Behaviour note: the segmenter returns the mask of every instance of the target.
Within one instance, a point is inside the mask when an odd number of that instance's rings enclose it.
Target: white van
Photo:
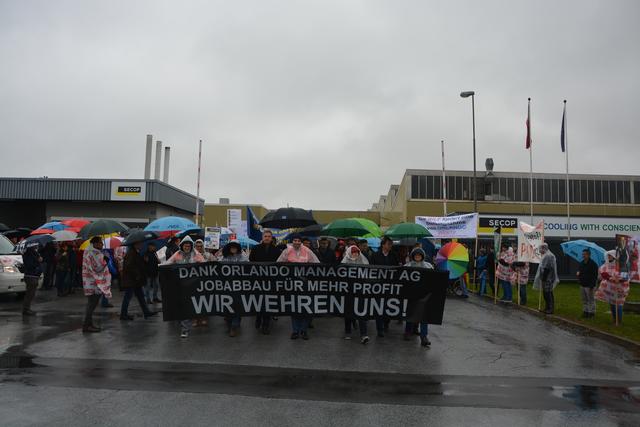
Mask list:
[[[20,271],[22,268],[22,256],[14,252],[14,246],[11,241],[4,236],[0,234],[0,294],[9,293],[13,293],[24,294],[26,291],[26,285],[24,281],[24,274]]]

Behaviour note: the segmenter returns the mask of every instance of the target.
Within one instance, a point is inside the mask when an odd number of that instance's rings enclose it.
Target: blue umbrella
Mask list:
[[[163,237],[174,232],[178,232],[188,230],[198,229],[198,226],[190,220],[185,218],[172,216],[168,216],[156,220],[147,225],[144,229],[146,231],[154,231],[159,233]]]
[[[16,247],[16,251],[19,253],[25,253],[27,249],[34,247],[38,249],[42,249],[46,244],[54,241],[54,237],[50,235],[34,235],[29,237],[28,237],[20,242]]]
[[[376,237],[369,237],[371,238],[366,238],[363,240],[367,240],[368,244],[368,245],[371,249],[376,250],[380,248],[381,243],[381,239]]]
[[[44,224],[37,228],[40,229],[49,229],[55,231],[60,231],[65,229],[69,227],[68,226],[63,224],[59,221],[53,221]]]
[[[243,248],[244,247],[253,247],[259,244],[260,243],[256,241],[249,238],[245,236],[240,236],[237,240]]]
[[[584,240],[575,240],[561,243],[561,247],[565,255],[567,255],[579,262],[583,261],[582,251],[585,249],[589,249],[591,253],[591,257],[596,263],[599,266],[603,265],[605,261],[605,256],[606,250],[594,243]]]

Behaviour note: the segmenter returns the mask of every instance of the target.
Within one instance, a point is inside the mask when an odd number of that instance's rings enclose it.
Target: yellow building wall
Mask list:
[[[204,210],[204,215],[202,223],[206,226],[227,226],[227,209],[242,209],[242,220],[247,220],[247,212],[245,204],[231,204],[227,205],[213,204],[206,204]],[[327,224],[338,219],[352,218],[354,217],[365,218],[371,220],[377,224],[380,224],[380,213],[375,211],[349,211],[327,210],[313,210],[312,213],[317,222],[321,224]],[[259,220],[268,212],[267,208],[261,205],[249,205],[256,216]]]

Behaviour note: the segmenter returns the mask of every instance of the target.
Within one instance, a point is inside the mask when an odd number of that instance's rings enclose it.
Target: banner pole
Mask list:
[[[530,221],[533,226],[533,182],[532,158],[532,145],[533,147],[530,128],[531,130],[530,107],[530,102],[531,98],[528,98],[528,120],[530,144],[529,146],[530,162],[530,217]]]
[[[521,305],[520,292],[520,285],[519,276],[520,278],[519,269],[516,273],[516,277],[517,285],[518,296],[517,301],[518,299],[518,305]]]
[[[447,201],[446,184],[445,163],[445,161],[444,140],[441,140],[442,163],[442,179],[443,187],[442,185],[443,197],[443,206],[444,216],[447,216]]]
[[[564,138],[565,150],[566,172],[566,196],[567,205],[566,203],[567,215],[567,240],[570,241],[571,239],[571,227],[570,204],[569,181],[569,160],[568,137],[567,133],[566,112],[566,105],[567,101],[564,99],[563,124]]]
[[[474,285],[474,289],[479,292],[479,287],[476,279],[477,277],[477,263],[478,243],[478,238],[476,235],[475,244],[475,250],[473,271],[474,271],[473,279]]]
[[[539,290],[539,298],[538,311],[541,311],[542,294],[542,285],[541,283],[541,288]]]

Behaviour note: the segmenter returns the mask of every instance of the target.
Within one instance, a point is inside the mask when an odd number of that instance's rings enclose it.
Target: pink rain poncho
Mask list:
[[[498,263],[497,272],[497,279],[511,282],[512,279],[513,271],[510,265],[515,261],[515,257],[514,253],[513,248],[510,247],[507,251],[503,251],[500,255],[499,260],[509,265],[504,265],[500,262]]]
[[[82,266],[82,274],[83,288],[85,296],[89,296],[97,294],[102,294],[107,298],[111,298],[111,276],[104,254],[99,250],[95,248],[90,244],[88,249],[84,251]]]
[[[608,257],[604,264],[600,267],[599,272],[601,280],[595,294],[595,298],[609,304],[623,305],[629,292],[629,280],[620,273],[617,261],[615,258],[615,251],[609,251],[606,255],[614,257],[613,261],[609,262]]]

